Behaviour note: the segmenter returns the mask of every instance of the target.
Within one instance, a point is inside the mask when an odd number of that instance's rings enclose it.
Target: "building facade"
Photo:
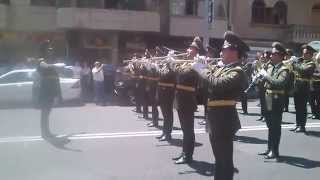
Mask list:
[[[319,0],[204,0],[0,0],[0,61],[17,61],[29,58],[43,56],[43,50],[48,39],[54,50],[52,56],[56,59],[60,59],[68,61],[75,60],[88,61],[92,62],[99,59],[107,63],[116,64],[129,57],[135,52],[143,52],[145,48],[153,48],[157,45],[163,45],[178,49],[183,49],[188,45],[194,36],[201,36],[206,39],[210,38],[210,45],[217,46],[221,45],[223,33],[229,28],[238,34],[253,46],[269,46],[271,41],[281,41],[294,46],[319,38],[320,30],[320,4]],[[211,9],[212,21],[208,22],[207,9]]]

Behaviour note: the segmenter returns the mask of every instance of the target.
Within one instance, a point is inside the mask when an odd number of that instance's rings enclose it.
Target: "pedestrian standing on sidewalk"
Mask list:
[[[105,104],[105,100],[104,83],[104,79],[103,66],[101,62],[97,61],[94,64],[94,68],[92,70],[93,79],[94,83],[95,101],[97,105],[101,105],[104,106]]]
[[[88,101],[90,97],[90,90],[91,74],[91,70],[87,63],[88,62],[84,62],[81,69],[80,76],[81,92],[81,96],[84,101]]]

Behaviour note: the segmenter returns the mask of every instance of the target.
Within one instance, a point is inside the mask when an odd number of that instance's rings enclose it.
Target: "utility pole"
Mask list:
[[[231,25],[231,15],[230,8],[231,4],[230,0],[227,0],[226,4],[226,8],[227,20],[227,30],[232,30]]]
[[[206,17],[205,25],[206,23],[205,29],[204,40],[204,44],[205,46],[209,45],[210,39],[210,33],[212,26],[212,25],[214,18],[214,0],[205,0],[205,19]]]

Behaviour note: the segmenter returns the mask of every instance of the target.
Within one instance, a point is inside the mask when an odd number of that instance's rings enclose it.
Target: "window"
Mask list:
[[[4,4],[9,5],[10,4],[10,0],[0,0],[0,4]]]
[[[282,1],[278,1],[274,6],[273,11],[273,23],[276,24],[287,24],[287,7],[286,3]]]
[[[252,22],[255,23],[264,23],[265,21],[265,4],[263,0],[256,0],[253,2],[252,9]]]
[[[31,5],[38,6],[55,6],[56,5],[56,1],[55,3],[56,0],[31,0]]]
[[[224,6],[220,3],[217,7],[216,11],[215,12],[214,10],[215,14],[214,16],[218,18],[225,18],[226,17],[225,14]]]
[[[59,7],[71,7],[71,3],[72,5],[71,1],[73,0],[57,0],[56,2],[56,6]]]
[[[100,4],[100,1],[98,0],[77,0],[77,7],[82,8],[99,8]]]
[[[278,1],[273,7],[266,7],[266,6],[263,0],[256,0],[253,2],[252,9],[252,21],[253,23],[270,24],[275,24],[282,25],[287,24],[287,5],[286,3],[282,1]]]
[[[197,0],[186,0],[186,5],[185,14],[188,15],[192,15],[197,16],[197,8],[198,8],[197,4]]]
[[[106,9],[118,9],[119,4],[119,0],[106,0],[104,1],[105,3],[104,4]]]
[[[33,72],[15,72],[10,74],[9,73],[6,77],[5,75],[1,80],[0,78],[0,83],[4,84],[5,83],[15,83],[24,82],[28,82],[32,81],[33,77]]]
[[[312,10],[312,12],[320,12],[320,3],[316,3],[318,4],[313,5]]]

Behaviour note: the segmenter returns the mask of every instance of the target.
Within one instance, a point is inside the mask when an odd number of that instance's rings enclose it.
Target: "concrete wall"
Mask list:
[[[0,29],[5,29],[7,25],[7,6],[5,5],[0,4]]]
[[[254,0],[238,1],[240,0],[232,0],[231,9],[231,18],[232,26],[233,30],[241,36],[245,38],[254,39],[280,40],[285,37],[289,30],[287,26],[279,25],[254,24],[251,23],[251,14],[252,10],[251,8]],[[315,15],[311,11],[313,4],[318,0],[282,0],[286,2],[288,7],[287,24],[311,25],[314,26],[320,25],[320,20],[314,20],[319,17],[311,17]],[[275,3],[280,0],[265,0],[266,6],[269,7],[273,7]]]
[[[8,21],[8,29],[10,29],[16,31],[53,31],[57,29],[56,22],[56,12],[57,12],[56,8],[50,7],[43,7],[31,6],[19,5],[17,6],[10,6],[8,16],[9,16]]]
[[[170,35],[175,36],[203,36],[205,32],[206,22],[205,18],[200,17],[186,16],[171,16],[170,21]]]
[[[114,30],[135,31],[160,32],[160,18],[159,14],[155,12],[137,11],[115,10],[97,9],[75,8],[59,8],[58,11],[57,22],[59,28],[72,28],[100,30]]]

